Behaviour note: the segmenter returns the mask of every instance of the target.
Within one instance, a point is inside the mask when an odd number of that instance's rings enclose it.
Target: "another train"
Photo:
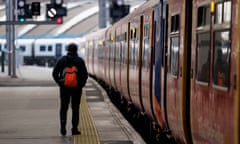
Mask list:
[[[54,66],[58,58],[66,54],[66,47],[70,42],[74,42],[79,46],[78,38],[42,38],[40,39],[17,39],[15,42],[16,48],[16,52],[22,59],[24,65],[34,65],[52,67]],[[9,51],[6,47],[6,40],[1,38],[0,43],[0,51],[4,52],[5,55],[3,57],[4,60],[7,60]],[[83,56],[82,52],[79,51],[78,55]],[[1,58],[3,53],[0,53]]]
[[[169,136],[173,138],[176,143],[222,144],[240,144],[240,122],[239,118],[240,114],[240,31],[240,0],[150,0],[115,24],[110,27],[85,36],[81,41],[81,44],[85,50],[85,58],[89,74],[104,82],[112,89],[119,92],[121,100],[128,104],[124,105],[130,109],[134,106],[138,110],[138,114],[139,121],[141,116],[146,117],[151,121],[147,123],[141,127],[147,127],[151,124],[150,131],[145,131],[151,137],[152,133],[157,133],[162,138],[167,141]]]

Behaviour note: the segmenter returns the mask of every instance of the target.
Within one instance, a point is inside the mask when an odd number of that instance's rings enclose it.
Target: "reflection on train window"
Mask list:
[[[143,37],[143,67],[148,68],[149,64],[149,23],[145,23],[147,24],[144,24],[144,28],[143,33],[144,34]]]
[[[132,65],[136,65],[137,63],[138,52],[137,43],[138,45],[137,38],[137,31],[135,27],[133,30],[132,28],[132,32],[131,35],[132,35],[130,43],[130,64]]]
[[[143,44],[143,67],[148,68],[149,64],[149,39],[144,39]]]
[[[104,51],[103,42],[104,41],[100,40],[98,42],[98,48],[97,52],[98,56],[98,59],[102,60],[104,57]]]
[[[220,86],[224,87],[228,87],[229,83],[229,68],[230,46],[230,32],[229,30],[227,31],[218,31],[214,32],[214,56],[213,75],[213,80],[214,84]]]
[[[40,50],[41,52],[46,51],[46,46],[42,45],[40,45]]]
[[[198,16],[197,25],[198,27],[208,25],[210,24],[210,7],[208,6],[202,6],[198,8]]]
[[[26,51],[26,47],[22,45],[20,46],[19,47],[19,48],[21,52],[25,52]]]
[[[228,1],[217,3],[216,6],[215,19],[215,23],[217,24],[226,23],[230,22],[231,18],[231,1],[227,0]]]
[[[175,76],[179,75],[178,74],[178,70],[179,58],[179,36],[175,37],[171,37],[170,46],[170,73]]]
[[[126,53],[127,49],[126,51],[127,47],[127,34],[126,31],[123,35],[122,48],[122,63],[125,64],[126,62]]]
[[[120,42],[121,38],[119,34],[117,37],[116,35],[116,62],[119,62],[120,60],[120,53],[121,55],[120,50]]]
[[[114,44],[114,40],[112,40],[110,44],[110,54],[111,52],[110,58],[112,62],[114,61],[115,49]]]
[[[197,78],[195,78],[199,81],[205,82],[209,82],[209,78],[210,64],[210,32],[206,32],[202,33],[198,33],[197,36],[197,52],[196,69],[196,74]]]

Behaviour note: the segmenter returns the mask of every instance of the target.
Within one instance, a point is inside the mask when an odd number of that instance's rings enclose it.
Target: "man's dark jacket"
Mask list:
[[[53,70],[52,75],[55,81],[60,87],[64,87],[63,82],[63,78],[62,73],[65,67],[66,68],[68,66],[76,66],[78,70],[77,77],[78,75],[78,84],[77,88],[81,88],[85,86],[88,75],[84,60],[81,58],[75,53],[70,53],[70,52],[65,56],[64,56],[58,60]]]

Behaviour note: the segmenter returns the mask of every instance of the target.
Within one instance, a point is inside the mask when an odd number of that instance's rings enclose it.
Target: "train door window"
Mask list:
[[[26,51],[26,47],[22,45],[20,45],[19,48],[21,52],[25,52]]]
[[[142,54],[143,58],[143,66],[144,68],[148,68],[149,64],[149,23],[145,23],[147,24],[144,24],[143,35],[144,33],[143,38],[143,56]]]
[[[126,57],[126,31],[123,35],[122,33],[122,64],[125,64],[126,60],[125,61]]]
[[[40,51],[42,52],[46,51],[46,46],[44,45],[40,45]]]
[[[177,76],[178,74],[179,57],[179,42],[180,36],[179,32],[180,28],[179,25],[180,27],[180,21],[178,13],[177,15],[172,16],[171,19],[171,27],[170,44],[170,72],[173,76]]]
[[[225,0],[227,1],[217,3],[216,5],[215,20],[215,24],[219,24],[226,23],[230,22],[231,18],[231,1],[229,0]]]
[[[229,83],[229,69],[230,61],[229,63],[230,57],[230,32],[229,30],[225,30],[223,31],[218,31],[214,32],[214,51],[213,56],[214,54],[213,74],[213,79],[214,85],[216,85],[222,87],[228,87]]]
[[[179,57],[179,36],[175,37],[171,37],[170,50],[170,72],[173,76],[177,76],[178,75],[178,71]]]
[[[138,64],[138,50],[139,52],[138,44],[137,35],[136,37],[137,33],[135,33],[134,46],[134,65],[137,66]],[[136,30],[136,32],[137,32],[137,31]]]
[[[115,38],[113,36],[110,46],[111,51],[110,49],[111,53],[111,61],[113,62],[114,61],[114,57],[115,47],[114,46]]]
[[[202,32],[197,34],[197,49],[196,72],[197,77],[196,78],[197,80],[203,82],[207,82],[208,84],[209,80],[210,62],[210,32]]]
[[[137,33],[136,28],[134,28],[131,30],[131,34],[130,49],[130,64],[135,65],[136,63],[136,59],[135,61],[137,53],[136,52],[136,39]]]
[[[102,60],[103,56],[103,44],[102,40],[99,40],[98,43],[98,47],[97,54],[98,54],[97,58],[100,60]]]
[[[55,52],[55,56],[58,57],[62,56],[62,44],[61,43],[57,43],[55,46],[56,48]]]

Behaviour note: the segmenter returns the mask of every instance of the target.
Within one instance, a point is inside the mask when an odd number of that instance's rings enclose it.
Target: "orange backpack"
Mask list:
[[[77,71],[78,73],[76,66],[71,66],[73,67],[66,67],[63,72],[64,82],[64,86],[74,88],[75,86],[76,88],[78,83],[77,80]]]

